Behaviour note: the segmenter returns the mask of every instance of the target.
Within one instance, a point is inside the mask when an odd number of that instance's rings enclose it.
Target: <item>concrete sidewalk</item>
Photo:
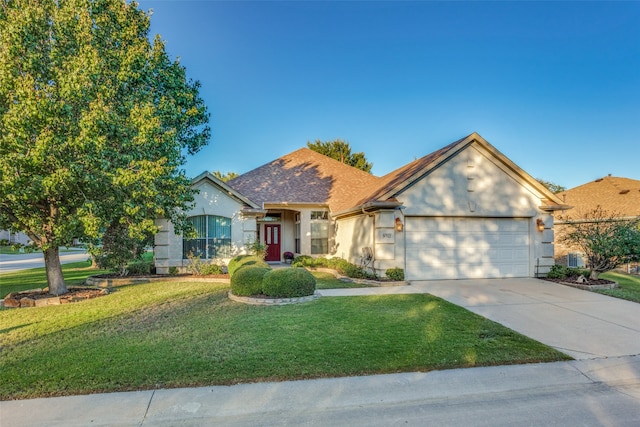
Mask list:
[[[579,419],[565,418],[567,425],[575,425],[576,420],[583,425],[638,425],[640,421],[640,356],[538,364],[488,367],[427,372],[265,383],[105,394],[0,402],[0,425],[16,427],[27,426],[191,426],[214,425],[375,425],[406,424],[410,420],[437,425],[470,425],[511,425],[518,422],[530,425],[543,425],[549,417],[557,421],[561,415],[555,412],[575,396],[574,411]],[[546,407],[545,413],[530,413],[529,405]],[[595,394],[599,405],[583,396]],[[490,418],[491,413],[502,414],[499,418]]]

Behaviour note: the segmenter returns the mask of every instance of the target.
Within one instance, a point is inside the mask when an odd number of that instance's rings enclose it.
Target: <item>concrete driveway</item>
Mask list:
[[[578,359],[640,355],[640,304],[626,301],[541,280],[529,278],[513,279],[452,280],[444,281],[417,281],[408,286],[354,289],[324,290],[319,292],[326,296],[416,293],[427,293],[437,296],[501,324]]]

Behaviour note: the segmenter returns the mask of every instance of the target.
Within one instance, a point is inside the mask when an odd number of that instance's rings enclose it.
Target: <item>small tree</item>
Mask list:
[[[346,164],[370,173],[373,163],[368,162],[363,152],[352,153],[349,143],[339,139],[336,140],[323,142],[317,139],[314,143],[307,142],[307,147],[312,150]]]
[[[579,248],[586,256],[591,279],[598,279],[599,274],[613,269],[622,264],[640,259],[640,218],[630,219],[621,219],[619,215],[608,212],[599,206],[584,215],[582,219],[568,219],[565,223],[565,227],[557,239],[567,246]]]

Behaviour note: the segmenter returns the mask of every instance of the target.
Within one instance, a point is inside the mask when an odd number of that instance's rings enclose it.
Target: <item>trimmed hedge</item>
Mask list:
[[[261,258],[255,255],[240,255],[230,260],[228,267],[228,274],[232,277],[238,269],[242,267],[249,266],[269,268],[269,265]]]
[[[264,267],[252,265],[246,265],[241,268],[237,268],[235,272],[231,277],[230,282],[231,290],[234,295],[241,296],[245,296],[260,295],[262,292],[262,281],[266,273],[271,271],[270,267]]]
[[[288,268],[284,269],[271,270],[265,274],[262,280],[262,291],[264,295],[276,298],[289,298],[309,296],[314,294],[316,285],[316,279],[311,273],[304,268]]]

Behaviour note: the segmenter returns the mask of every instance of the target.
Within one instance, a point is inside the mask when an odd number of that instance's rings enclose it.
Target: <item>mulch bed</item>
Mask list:
[[[619,286],[617,282],[604,279],[597,279],[597,280],[586,278],[585,282],[578,282],[576,277],[569,278],[560,279],[556,278],[541,278],[544,280],[574,287],[581,289],[588,290],[592,290],[611,289],[616,288]]]

